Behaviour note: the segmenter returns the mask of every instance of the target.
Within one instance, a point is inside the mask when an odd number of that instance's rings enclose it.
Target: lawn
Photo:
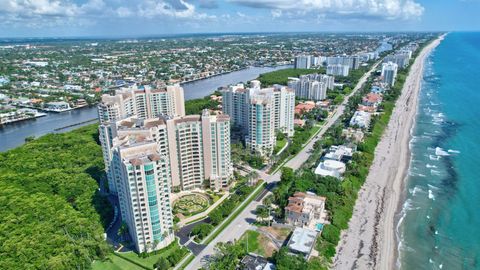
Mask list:
[[[277,249],[275,245],[271,242],[269,238],[265,236],[261,233],[256,231],[247,230],[244,235],[240,239],[240,243],[247,249],[247,235],[248,237],[248,251],[265,257],[271,257]]]
[[[263,255],[264,251],[260,249],[260,245],[258,239],[260,235],[260,233],[256,231],[248,230],[247,230],[244,235],[240,238],[240,242],[246,247],[248,244],[248,252],[252,252],[261,255]],[[248,240],[247,242],[247,238],[248,236]]]
[[[126,257],[146,267],[153,268],[153,264],[155,264],[161,256],[162,257],[167,258],[177,253],[177,257],[179,258],[179,262],[188,252],[189,251],[185,248],[180,247],[178,243],[176,241],[172,243],[172,244],[165,248],[161,250],[159,250],[157,254],[154,254],[146,258],[143,258],[139,257],[137,253],[131,252],[126,253],[122,253],[122,256]]]
[[[92,265],[92,269],[95,270],[144,270],[144,269],[124,259],[113,254],[112,254],[108,257],[108,261],[95,261]]]
[[[119,253],[113,254],[109,256],[110,261],[95,261],[91,267],[95,270],[101,270],[105,269],[110,270],[134,270],[153,269],[153,265],[157,262],[160,257],[168,258],[173,256],[177,257],[174,259],[178,262],[189,252],[185,248],[181,248],[176,241],[169,246],[161,250],[157,251],[157,254],[153,254],[145,258],[141,258],[138,254],[133,252]],[[138,266],[142,265],[143,267]]]
[[[310,136],[313,136],[315,134],[319,131],[322,126],[320,125],[314,125],[310,131],[310,135],[311,134]]]
[[[284,139],[278,140],[276,141],[276,145],[274,149],[274,153],[278,153],[287,143],[287,139],[286,138],[282,138]]]

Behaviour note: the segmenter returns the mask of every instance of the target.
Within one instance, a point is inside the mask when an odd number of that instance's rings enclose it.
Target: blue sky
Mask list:
[[[140,36],[185,33],[224,32],[280,32],[303,31],[391,31],[456,30],[463,31],[480,30],[480,0],[0,0],[0,37],[95,36]]]

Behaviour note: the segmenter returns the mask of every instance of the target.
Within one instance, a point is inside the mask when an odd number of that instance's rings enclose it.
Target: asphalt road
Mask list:
[[[254,200],[212,241],[205,247],[185,269],[188,270],[193,270],[200,269],[216,251],[215,247],[217,243],[222,242],[234,241],[238,239],[249,229],[253,227],[252,223],[256,220],[255,210],[258,205],[261,205],[261,201]],[[310,140],[302,150],[293,158],[287,162],[284,166],[289,167],[295,170],[300,168],[301,166],[309,157],[314,145],[324,134],[343,114],[348,101],[364,84],[372,71],[374,71],[380,62],[377,62],[367,73],[362,76],[357,85],[350,94],[346,96],[343,102],[339,105],[321,128],[318,134]],[[278,170],[275,174],[269,175],[262,171],[259,171],[259,177],[268,183],[272,183],[273,185],[280,180],[281,170]]]

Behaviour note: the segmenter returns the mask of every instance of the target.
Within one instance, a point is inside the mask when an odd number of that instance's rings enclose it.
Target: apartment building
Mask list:
[[[201,115],[191,115],[183,117],[178,117],[167,120],[167,124],[170,152],[170,159],[173,165],[172,170],[173,185],[183,190],[190,190],[198,188],[203,188],[204,181],[208,180],[211,188],[215,190],[227,189],[233,174],[233,167],[231,162],[230,141],[230,117],[227,115],[210,115],[209,111],[205,109]]]
[[[348,76],[349,74],[350,67],[348,65],[336,64],[331,64],[333,65],[328,65],[327,68],[326,74],[330,75],[339,76]]]
[[[118,146],[118,142],[130,138],[151,138],[157,143],[159,152],[168,158],[171,176],[171,188],[177,190],[190,190],[203,187],[204,181],[209,179],[210,187],[215,190],[227,189],[233,174],[230,149],[230,118],[226,115],[211,115],[206,109],[202,115],[192,115],[181,117],[164,117],[144,119],[131,117],[112,123],[110,128],[112,145],[111,149],[112,153]],[[119,179],[114,170],[110,174],[116,189],[119,185]]]
[[[387,84],[391,86],[394,86],[397,74],[398,69],[398,65],[395,63],[392,62],[382,63],[382,68],[381,75],[383,79],[382,81]]]
[[[337,56],[327,57],[326,60],[327,66],[334,65],[345,65],[349,67],[349,69],[358,69],[360,64],[360,57],[356,55],[352,55],[354,56]]]
[[[202,126],[204,161],[204,170],[205,178],[210,180],[210,189],[217,190],[226,189],[229,185],[233,175],[233,165],[231,159],[230,134],[230,117],[224,114],[218,115],[209,115],[208,110],[204,110],[202,117]]]
[[[171,184],[170,168],[168,158],[159,151],[160,147],[152,137],[137,136],[133,137],[127,136],[118,141],[112,158],[115,175],[119,179],[117,188],[122,219],[127,225],[130,236],[138,252],[158,250],[167,246],[174,241],[172,205],[171,200]]]
[[[412,51],[404,49],[405,50],[401,50],[393,54],[389,55],[385,57],[383,62],[385,63],[392,62],[396,64],[397,64],[398,68],[405,68],[409,63],[412,56]]]
[[[308,69],[311,67],[312,57],[311,55],[298,55],[300,56],[296,56],[294,60],[294,65],[295,69]]]
[[[249,95],[249,91],[245,88],[243,84],[231,85],[227,90],[222,91],[222,109],[223,113],[230,116],[232,125],[234,126],[246,128],[248,127],[248,113]]]
[[[178,116],[185,116],[184,99],[184,93],[183,88],[178,85],[167,86],[166,89],[153,89],[149,86],[139,86],[135,85],[130,87],[116,90],[114,95],[102,95],[102,101],[98,104],[99,119],[102,124],[132,116],[143,118],[151,118],[163,115]]]
[[[276,143],[275,124],[275,112],[274,99],[273,95],[265,93],[259,93],[251,97],[249,108],[249,119],[248,134],[246,137],[246,147],[252,152],[258,153],[262,156],[270,156],[273,152],[274,147]]]
[[[253,80],[250,84],[250,88],[246,89],[241,85],[230,87],[222,92],[223,98],[222,104],[224,113],[230,116],[234,124],[247,132],[245,137],[247,148],[253,152],[257,152],[264,156],[268,156],[272,153],[276,140],[275,136],[277,131],[285,133],[289,136],[293,136],[294,130],[294,118],[295,92],[291,89],[285,86],[275,85],[272,87],[262,89],[259,81]]]
[[[164,115],[171,116],[185,116],[183,88],[178,85],[167,86],[165,89],[153,89],[149,86],[139,86],[135,85],[130,87],[117,89],[114,95],[103,95],[102,100],[98,106],[98,115],[100,123],[99,130],[99,134],[107,176],[109,190],[112,194],[116,194],[116,187],[114,183],[113,174],[109,167],[112,156],[112,142],[113,136],[111,128],[113,122],[129,117],[146,118],[152,118]]]
[[[291,78],[288,82],[288,87],[293,89],[295,92],[295,96],[299,98],[315,100],[322,100],[326,99],[327,91],[329,88],[330,90],[334,88],[334,78],[335,77],[321,74],[311,74],[307,75],[303,75],[298,78]]]

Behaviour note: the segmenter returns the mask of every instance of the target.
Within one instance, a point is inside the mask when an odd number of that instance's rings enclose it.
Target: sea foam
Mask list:
[[[448,152],[443,150],[442,148],[438,147],[436,147],[435,150],[435,154],[438,156],[448,156],[449,154]]]

